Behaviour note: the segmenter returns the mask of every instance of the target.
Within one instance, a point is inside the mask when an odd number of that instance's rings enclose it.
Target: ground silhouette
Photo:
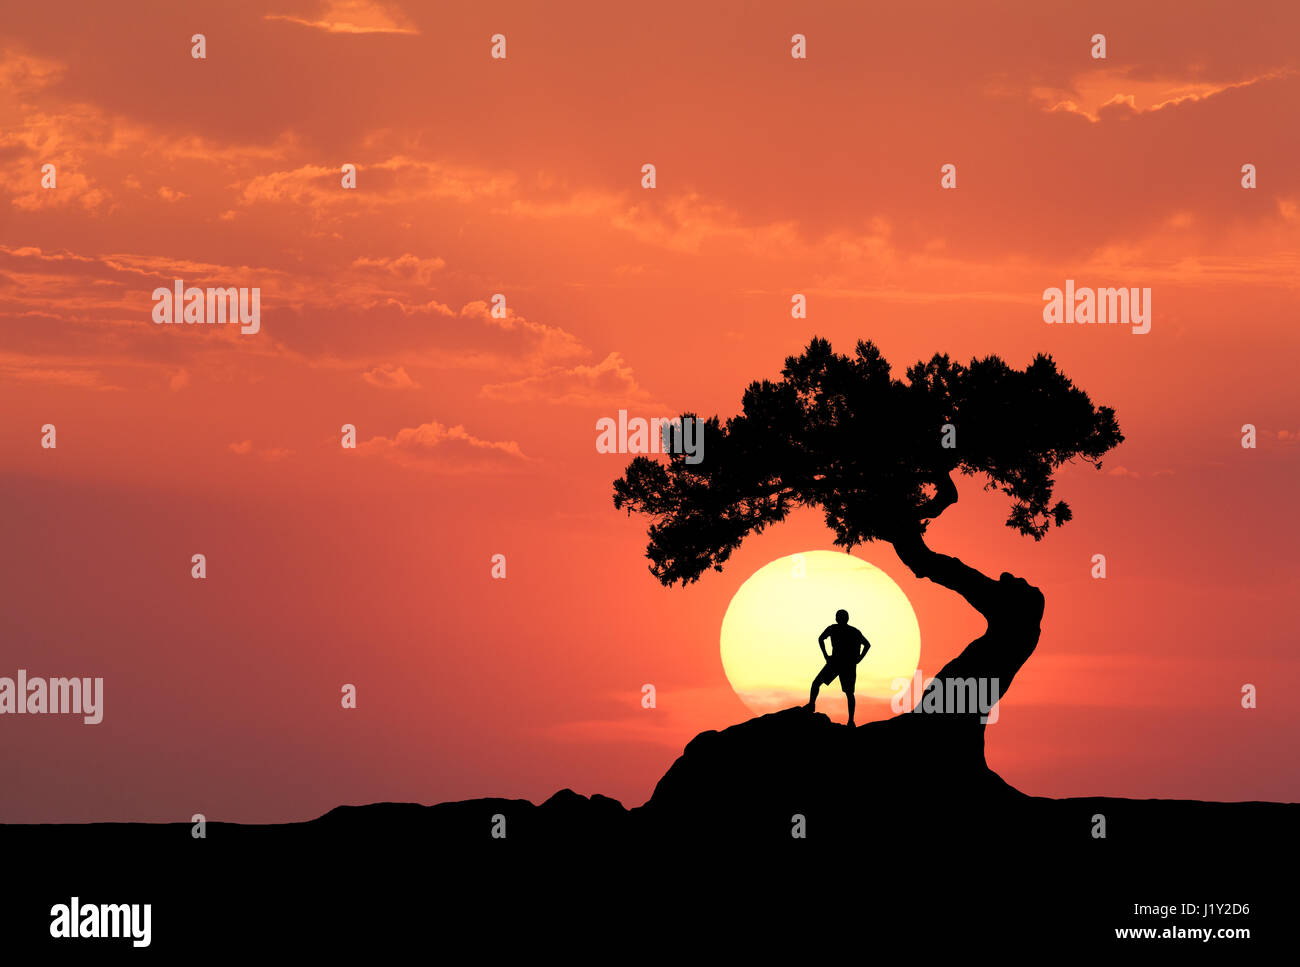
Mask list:
[[[822,949],[1074,950],[1115,945],[1115,927],[1168,925],[1170,921],[1133,915],[1134,903],[1231,902],[1252,904],[1249,917],[1177,918],[1184,925],[1248,925],[1258,945],[1287,936],[1289,910],[1267,906],[1294,873],[1300,839],[1300,805],[1093,798],[1056,800],[1024,795],[987,768],[981,742],[952,743],[947,716],[911,713],[849,729],[801,706],[696,736],[662,777],[648,802],[632,810],[607,797],[562,790],[544,802],[491,798],[426,805],[395,803],[339,807],[313,821],[273,825],[208,824],[206,840],[192,839],[190,824],[0,825],[0,854],[20,881],[0,915],[7,950],[48,947],[101,954],[104,941],[49,940],[50,907],[75,895],[88,902],[153,903],[153,954],[270,951],[370,951],[449,938],[481,944],[489,955],[555,950],[593,957],[648,944],[762,957],[806,944],[806,932],[839,917],[847,927],[818,941]],[[1106,838],[1094,837],[1098,815],[1106,817]],[[796,815],[804,818],[803,838],[793,835]],[[491,835],[504,815],[506,838]]]

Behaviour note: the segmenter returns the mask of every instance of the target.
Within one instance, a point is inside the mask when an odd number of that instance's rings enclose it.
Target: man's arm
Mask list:
[[[860,663],[871,646],[869,640],[859,631],[860,644],[863,646],[857,660]]]
[[[830,662],[830,656],[827,652],[824,644],[825,640],[832,632],[832,627],[828,626],[818,638],[819,649],[820,648],[826,661]]]

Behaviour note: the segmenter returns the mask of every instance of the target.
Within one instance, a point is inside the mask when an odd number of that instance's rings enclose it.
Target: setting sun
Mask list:
[[[724,616],[721,631],[721,658],[730,684],[747,707],[758,714],[807,703],[810,683],[824,663],[817,644],[818,635],[834,621],[836,610],[847,609],[850,623],[865,634],[872,646],[858,668],[859,720],[886,717],[894,679],[910,679],[918,665],[921,638],[915,614],[903,590],[884,572],[869,563],[843,552],[819,550],[779,558],[759,569],[735,593]],[[837,683],[823,690],[817,707],[837,718],[845,717],[846,702]]]

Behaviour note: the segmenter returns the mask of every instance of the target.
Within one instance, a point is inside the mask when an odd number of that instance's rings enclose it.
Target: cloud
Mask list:
[[[175,173],[176,160],[194,161],[202,166],[245,164],[281,157],[296,144],[292,134],[281,135],[273,146],[212,141],[193,134],[160,130],[152,124],[138,122],[92,103],[61,98],[67,65],[9,48],[0,51],[0,194],[8,195],[10,204],[21,212],[79,207],[94,215],[114,211],[114,193],[108,186],[117,179],[125,189],[138,190],[151,173],[122,170],[125,163],[156,166],[159,177]],[[189,196],[164,185],[154,192],[162,204]],[[56,187],[44,187],[42,165],[54,165]]]
[[[541,359],[566,359],[584,355],[588,352],[574,335],[563,329],[530,321],[507,306],[504,317],[493,316],[486,302],[479,300],[464,305],[459,313],[463,317],[476,319],[508,333],[517,333],[531,336],[536,346],[535,357]]]
[[[591,219],[625,233],[637,241],[672,252],[695,255],[723,245],[743,254],[782,258],[802,250],[808,243],[799,234],[797,221],[791,220],[755,222],[746,220],[734,209],[692,191],[660,201],[634,200],[624,192],[580,190],[565,198],[538,201],[514,197],[506,208],[494,210],[493,214],[546,220]]]
[[[410,374],[421,369],[490,370],[497,381],[533,375],[590,358],[590,350],[569,330],[528,319],[511,309],[497,319],[481,299],[455,309],[431,297],[420,276],[440,271],[441,259],[409,254],[353,258],[315,273],[277,269],[264,264],[226,265],[150,254],[115,252],[94,255],[0,245],[0,322],[39,321],[40,325],[13,326],[14,347],[45,355],[45,364],[67,344],[80,346],[85,366],[124,365],[164,367],[164,382],[181,366],[197,372],[213,354],[271,357],[302,366],[351,371],[377,387],[395,389],[417,384]],[[205,333],[203,338],[160,337],[150,323],[151,291],[176,279],[192,285],[258,285],[262,291],[264,338],[243,339],[236,329]]]
[[[1153,471],[1140,472],[1131,470],[1124,466],[1117,466],[1112,468],[1107,472],[1109,476],[1137,479],[1152,478],[1172,475],[1174,471],[1170,469],[1161,469]]]
[[[1136,78],[1130,76],[1127,70],[1090,72],[1075,79],[1073,90],[1039,87],[1031,90],[1031,98],[1047,105],[1048,112],[1062,111],[1078,114],[1095,123],[1107,118],[1125,118],[1206,100],[1231,90],[1249,87],[1264,81],[1290,76],[1294,70],[1273,70],[1233,82],[1213,82],[1165,77]]]
[[[5,48],[0,54],[0,88],[15,94],[33,94],[48,87],[61,78],[65,71],[65,65],[60,62],[28,54],[12,48]]]
[[[417,202],[433,200],[451,200],[463,202],[508,195],[514,191],[518,180],[513,173],[461,166],[397,155],[375,163],[357,163],[358,189],[341,188],[341,168],[308,163],[292,169],[262,173],[237,184],[242,204],[287,203],[304,205],[320,211],[330,206],[346,206],[349,212],[359,208],[390,207],[408,209]]]
[[[471,435],[462,424],[450,427],[435,421],[415,427],[402,429],[392,438],[377,436],[361,444],[357,449],[363,453],[382,456],[401,466],[443,472],[487,472],[519,469],[532,462],[514,441],[487,441]]]
[[[15,357],[2,357],[0,361],[0,377],[6,380],[53,384],[67,387],[106,391],[119,390],[123,388],[105,383],[103,375],[97,370],[86,368],[56,368],[36,363],[26,365],[14,364],[9,361]]]
[[[420,31],[398,10],[374,0],[326,0],[323,9],[314,20],[286,14],[266,14],[263,19],[287,22],[336,34],[394,34],[419,35]]]
[[[168,385],[173,392],[182,390],[190,385],[190,375],[187,369],[181,368],[170,377]]]
[[[26,103],[15,104],[10,100],[14,92],[8,91],[0,95],[0,189],[9,195],[12,206],[22,211],[32,211],[76,204],[93,214],[111,200],[110,193],[86,173],[97,168],[90,156],[104,151],[101,146],[115,141],[114,124],[95,108],[84,105],[70,105],[55,109],[39,109]],[[44,187],[44,164],[54,165],[55,187]]]
[[[399,366],[380,365],[368,372],[362,374],[362,379],[371,385],[384,389],[397,389],[418,388],[418,384],[415,383],[403,367]]]
[[[637,403],[644,405],[653,405],[648,393],[639,386],[630,368],[618,352],[612,352],[595,366],[554,367],[542,373],[511,382],[486,385],[479,392],[483,398],[506,402],[541,402],[576,405],[620,404]]]
[[[244,441],[228,444],[228,450],[238,455],[246,455],[252,452],[252,440],[244,440]]]
[[[396,277],[427,284],[437,272],[441,271],[446,265],[445,260],[438,258],[423,258],[407,253],[395,258],[377,258],[357,257],[352,263],[353,268],[374,268],[382,270]]]

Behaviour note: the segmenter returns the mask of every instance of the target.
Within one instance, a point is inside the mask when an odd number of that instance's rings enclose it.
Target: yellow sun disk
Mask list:
[[[738,590],[727,608],[721,628],[721,659],[730,684],[747,707],[758,715],[807,702],[810,684],[825,662],[816,641],[841,608],[849,611],[849,623],[860,630],[871,643],[871,649],[858,667],[856,689],[861,719],[888,717],[888,705],[870,709],[871,700],[885,704],[893,696],[895,679],[911,679],[919,661],[920,637],[916,616],[904,592],[887,574],[869,563],[843,552],[818,550],[777,559],[755,572]],[[846,707],[838,680],[822,690],[817,709],[834,713]]]

